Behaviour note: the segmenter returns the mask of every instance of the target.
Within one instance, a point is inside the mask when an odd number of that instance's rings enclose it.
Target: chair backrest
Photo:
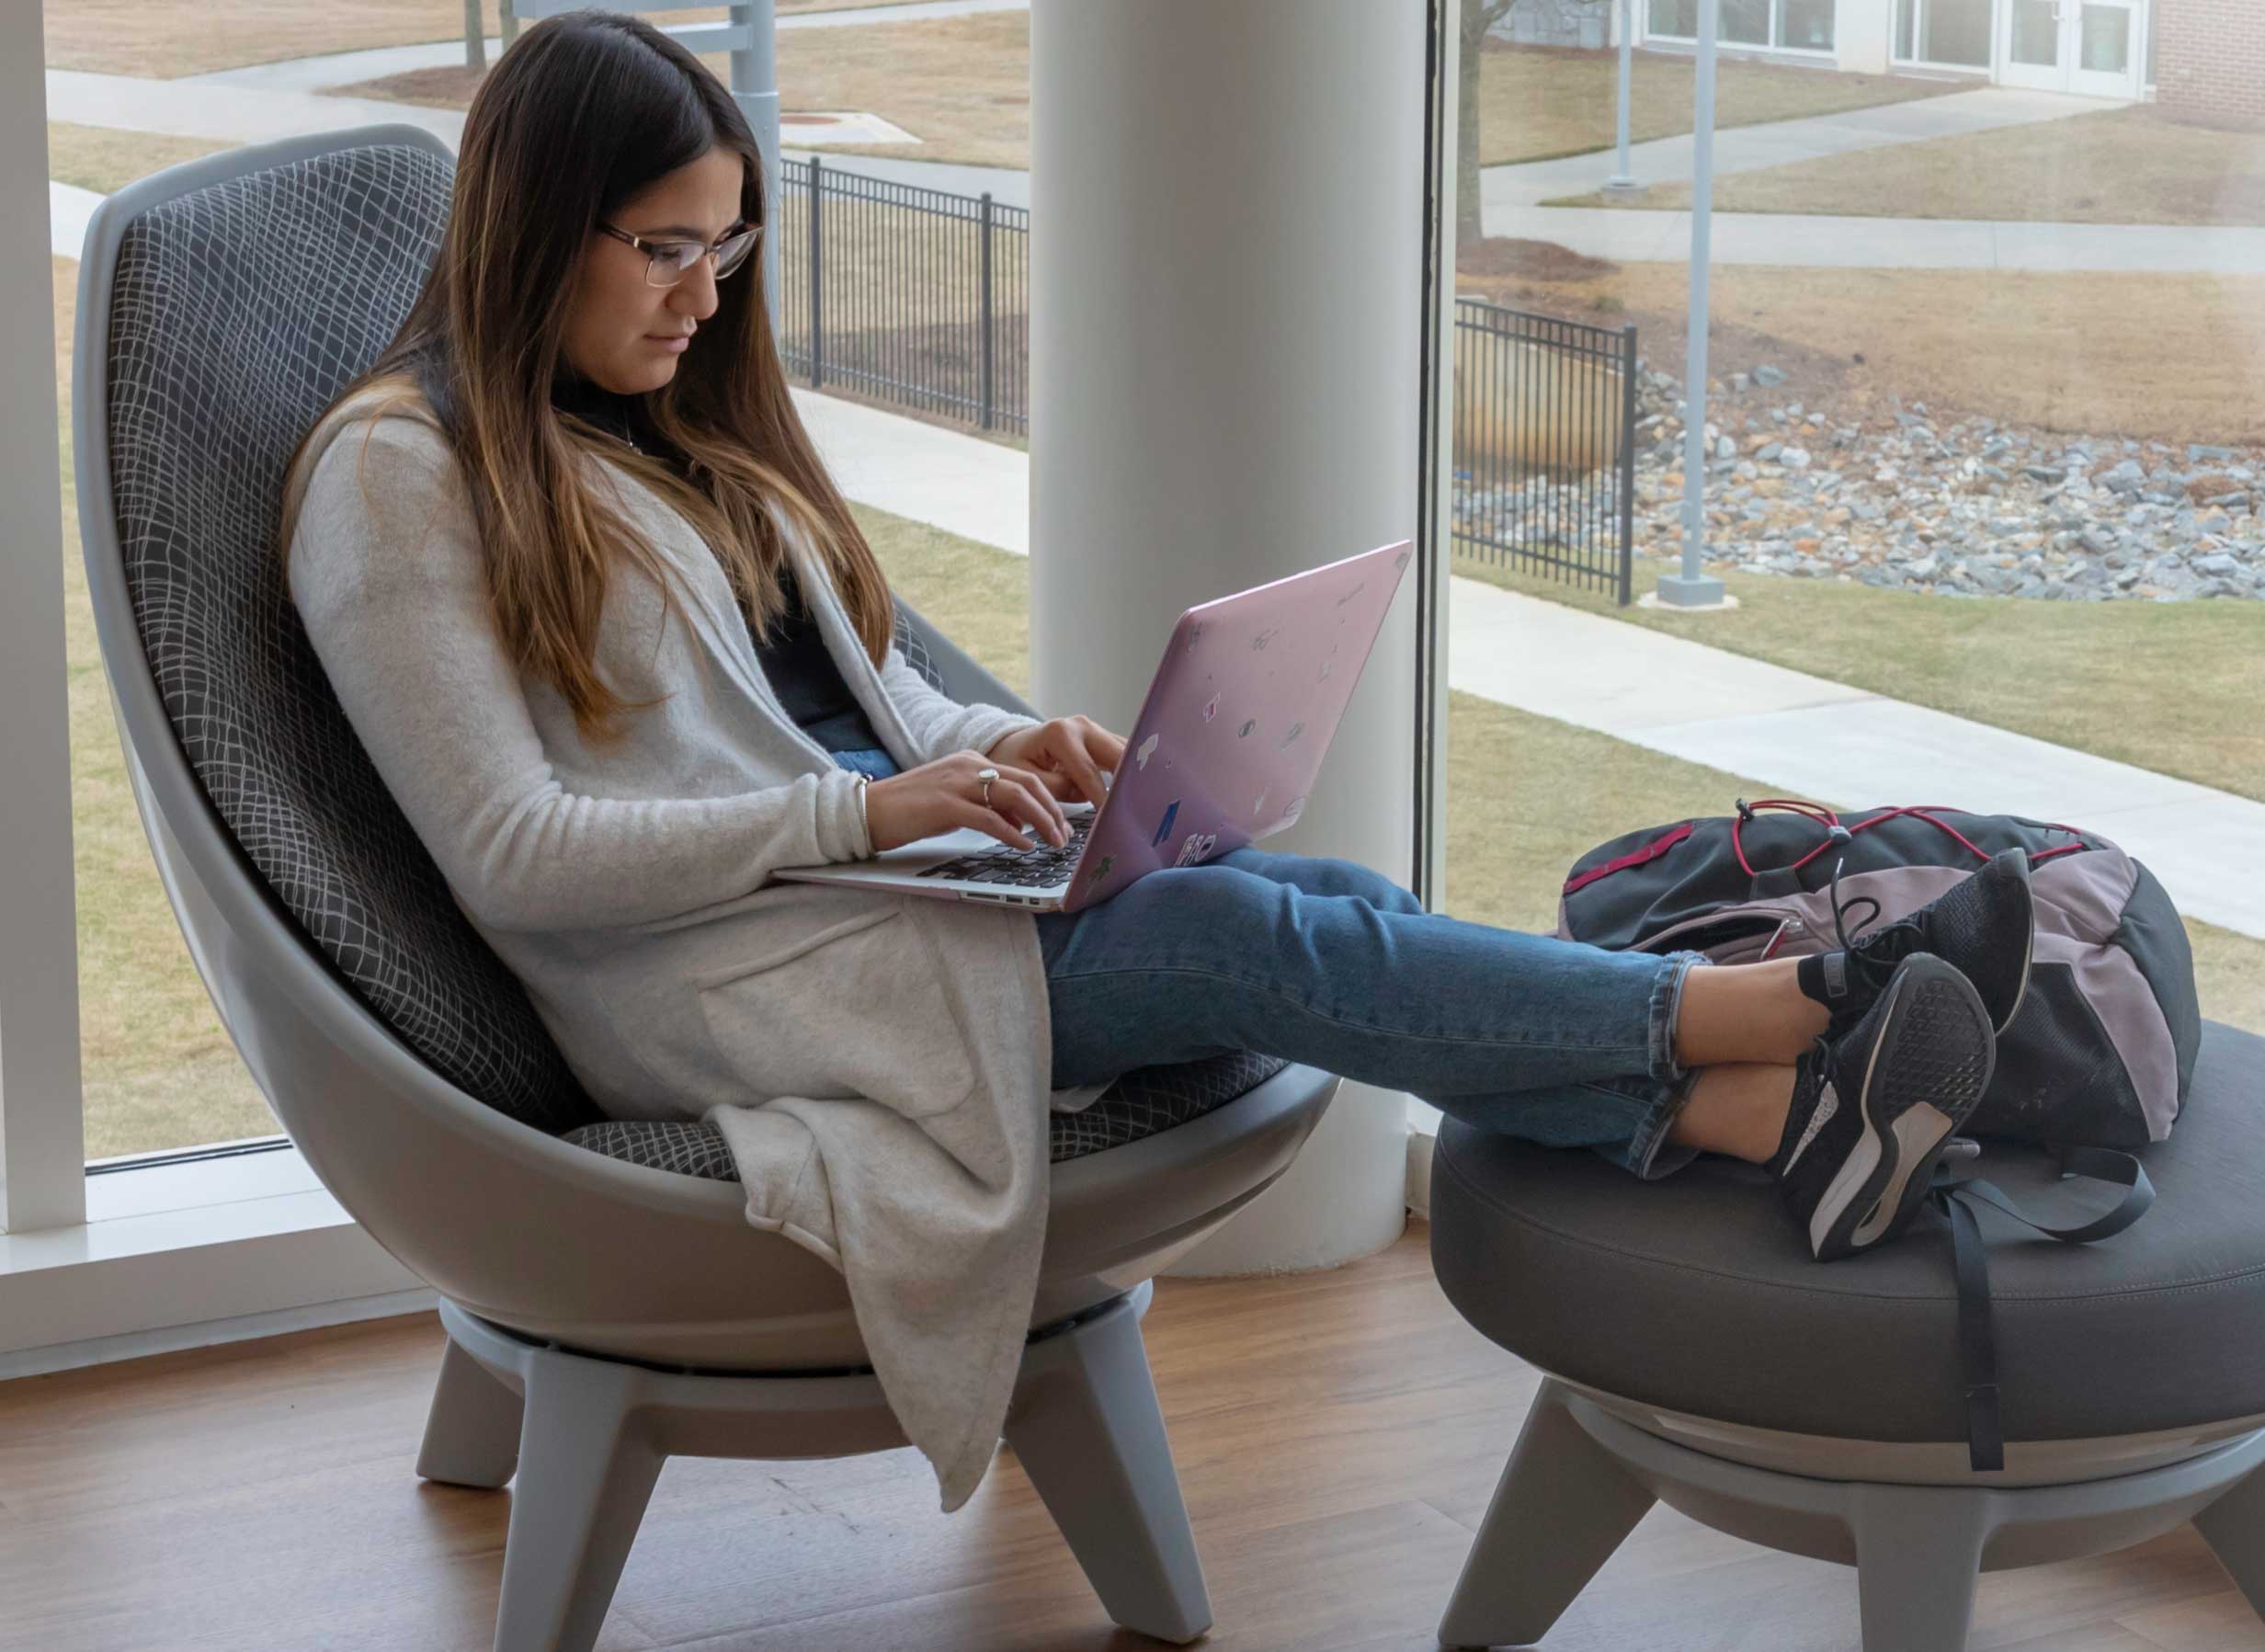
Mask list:
[[[226,830],[336,974],[422,1059],[462,1091],[529,1124],[555,1133],[602,1116],[574,1078],[519,985],[471,928],[337,706],[279,575],[275,541],[283,473],[298,441],[333,399],[393,338],[429,271],[449,208],[454,165],[438,141],[404,127],[224,154],[142,181],[106,201],[91,225],[77,370],[75,448],[87,557],[117,559],[142,652],[187,758]]]

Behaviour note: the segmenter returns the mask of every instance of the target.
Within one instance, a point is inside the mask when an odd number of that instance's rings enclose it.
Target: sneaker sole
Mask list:
[[[1817,1260],[1836,1259],[1881,1242],[1900,1228],[1922,1200],[1943,1145],[1980,1102],[1994,1068],[1995,1039],[1988,1012],[1970,982],[1953,967],[1930,954],[1913,954],[1892,985],[1884,1031],[1873,1048],[1857,1103],[1865,1128],[1812,1215],[1809,1237]],[[1906,1066],[1897,1059],[1912,1037],[1941,1045]]]

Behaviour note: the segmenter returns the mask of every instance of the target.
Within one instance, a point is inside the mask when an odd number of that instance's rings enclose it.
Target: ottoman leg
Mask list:
[[[2192,1522],[2256,1612],[2265,1617],[2265,1470],[2254,1470],[2192,1518]]]
[[[1857,1549],[1864,1652],[1965,1652],[1982,1553],[1996,1521],[1992,1498],[1986,1491],[1861,1484],[1849,1487],[1850,1522]]]
[[[1534,1401],[1438,1629],[1438,1640],[1448,1648],[1522,1646],[1540,1641],[1656,1501],[1582,1428],[1564,1405],[1565,1391],[1556,1381],[1544,1381]]]

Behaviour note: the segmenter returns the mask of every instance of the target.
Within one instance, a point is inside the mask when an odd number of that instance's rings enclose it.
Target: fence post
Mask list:
[[[986,190],[980,197],[981,320],[981,429],[992,429],[995,416],[993,258],[993,195]]]
[[[1619,547],[1619,606],[1628,606],[1633,597],[1633,497],[1634,475],[1634,439],[1638,402],[1636,381],[1637,367],[1636,327],[1632,324],[1622,327],[1622,398],[1617,472],[1619,495],[1617,518]]]
[[[822,209],[823,187],[821,157],[814,153],[809,162],[809,206],[808,236],[810,277],[809,296],[810,333],[810,383],[814,389],[821,386],[823,376],[822,324]]]

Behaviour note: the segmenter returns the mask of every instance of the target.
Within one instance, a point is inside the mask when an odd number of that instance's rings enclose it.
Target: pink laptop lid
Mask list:
[[[1413,553],[1405,541],[1189,609],[1178,622],[1063,907],[1066,911],[1109,897],[1147,871],[1200,863],[1277,832],[1297,820]]]

